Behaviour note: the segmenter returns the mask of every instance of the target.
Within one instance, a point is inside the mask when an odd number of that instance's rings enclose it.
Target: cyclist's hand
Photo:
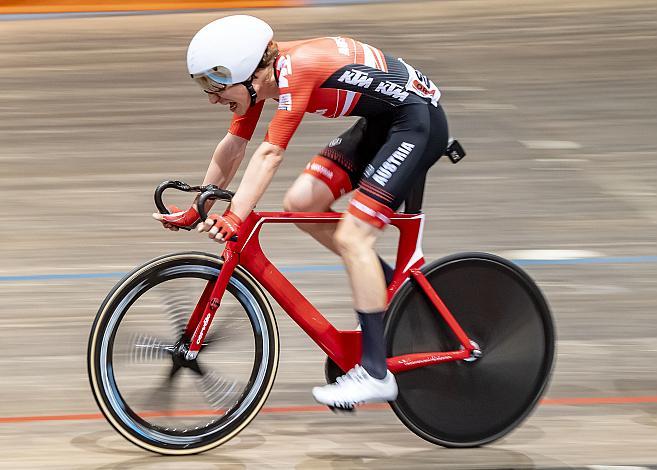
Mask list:
[[[161,222],[165,228],[175,231],[179,230],[180,227],[193,227],[197,225],[200,220],[200,216],[195,207],[191,207],[185,211],[180,210],[177,206],[172,205],[167,208],[172,213],[167,215],[158,213],[153,213],[153,218]]]
[[[242,221],[240,218],[229,210],[226,210],[223,215],[211,214],[209,216],[205,221],[205,222],[198,225],[199,232],[208,232],[208,237],[218,242],[223,243],[230,239],[237,232]]]

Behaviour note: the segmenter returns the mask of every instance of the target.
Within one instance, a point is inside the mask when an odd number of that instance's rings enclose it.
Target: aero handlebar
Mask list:
[[[169,180],[159,184],[155,190],[154,197],[155,204],[159,212],[166,215],[171,214],[167,208],[162,199],[164,191],[171,188],[186,192],[200,192],[201,194],[197,202],[197,210],[203,222],[207,219],[208,215],[205,209],[205,203],[209,200],[221,200],[230,202],[234,194],[233,192],[223,189],[211,184],[203,186],[192,186],[179,180]],[[179,227],[190,231],[192,227]]]
[[[204,221],[207,219],[208,215],[205,209],[205,203],[209,200],[222,200],[228,202],[230,202],[234,194],[233,192],[223,189],[217,187],[213,185],[209,185],[204,188],[197,202],[197,209],[202,220]]]

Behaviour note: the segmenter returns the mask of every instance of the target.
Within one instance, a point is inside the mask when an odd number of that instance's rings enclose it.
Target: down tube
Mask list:
[[[242,266],[248,270],[265,288],[286,312],[342,370],[348,370],[358,363],[361,355],[361,340],[359,331],[339,331],[287,280],[265,256],[258,242],[249,244],[248,249],[249,253],[242,257]]]

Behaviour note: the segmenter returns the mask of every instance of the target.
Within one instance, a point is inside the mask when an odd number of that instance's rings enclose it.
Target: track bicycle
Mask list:
[[[265,224],[338,223],[341,213],[252,212],[226,244],[221,256],[200,252],[175,253],[153,259],[124,276],[104,299],[93,324],[88,342],[88,373],[93,394],[104,416],[121,435],[139,447],[162,454],[179,455],[205,452],[234,438],[260,412],[274,383],[279,357],[279,337],[276,321],[266,291],[326,354],[325,376],[330,383],[360,361],[360,331],[337,330],[264,255],[258,238]],[[548,382],[555,350],[555,333],[548,304],[532,279],[514,263],[488,253],[459,253],[425,264],[421,243],[425,217],[420,210],[424,182],[405,202],[405,213],[394,214],[390,223],[400,231],[394,276],[387,290],[389,305],[384,322],[388,367],[396,377],[400,395],[390,406],[405,426],[425,440],[446,447],[477,447],[501,438],[520,424],[536,406]],[[166,181],[155,190],[155,203],[161,213],[169,213],[161,198],[166,188],[201,192],[197,207],[204,221],[206,202],[213,200],[230,201],[233,193],[213,186],[193,187],[178,181]]]

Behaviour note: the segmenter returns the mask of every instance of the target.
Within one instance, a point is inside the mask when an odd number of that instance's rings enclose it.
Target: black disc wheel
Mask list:
[[[114,287],[101,306],[91,330],[88,348],[88,373],[93,394],[102,412],[115,429],[131,442],[145,449],[163,454],[180,455],[202,452],[222,444],[239,433],[255,416],[263,405],[273,385],[279,354],[278,332],[272,309],[261,289],[248,273],[238,268],[234,272],[196,359],[185,358],[189,343],[183,334],[189,318],[205,290],[213,286],[224,262],[216,256],[196,252],[169,255],[151,261],[128,274]]]
[[[345,374],[345,373],[329,356],[325,360],[325,365],[324,370],[326,383],[331,384],[336,382],[337,378]]]
[[[427,366],[396,374],[400,394],[392,406],[396,414],[409,429],[428,441],[448,447],[472,447],[492,442],[514,429],[534,408],[546,387],[554,356],[554,329],[548,306],[539,289],[524,271],[505,259],[485,253],[466,253],[448,257],[425,266],[421,270],[462,328],[481,351],[481,357]],[[460,350],[461,345],[451,330],[416,282],[410,279],[399,291],[391,302],[386,321],[387,356],[424,352]]]

